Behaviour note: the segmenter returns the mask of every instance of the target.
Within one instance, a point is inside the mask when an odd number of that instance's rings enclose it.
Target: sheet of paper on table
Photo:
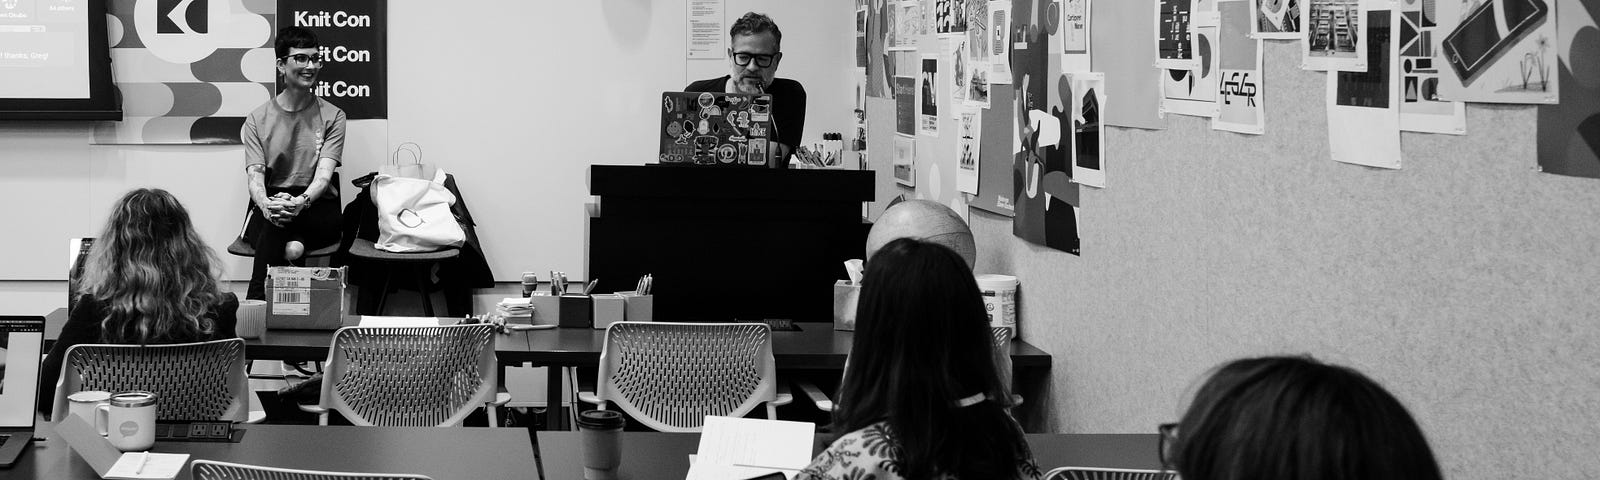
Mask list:
[[[750,478],[775,471],[781,472],[789,479],[810,463],[815,426],[811,423],[711,416],[707,415],[697,451],[688,474],[687,480],[737,479]]]

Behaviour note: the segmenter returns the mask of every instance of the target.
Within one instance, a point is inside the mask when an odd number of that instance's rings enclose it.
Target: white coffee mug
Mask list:
[[[157,398],[154,393],[142,391],[128,391],[112,395],[108,404],[97,407],[95,425],[99,428],[104,428],[107,440],[118,449],[125,452],[147,450],[153,446],[155,439],[155,431]]]
[[[96,411],[99,406],[108,404],[111,393],[103,391],[79,391],[68,396],[69,408],[69,414],[78,417],[88,424],[95,425],[98,432],[102,436],[106,435],[106,427],[102,424],[96,425]]]
[[[241,338],[250,339],[262,337],[266,329],[265,319],[267,310],[267,304],[265,300],[247,300],[240,300],[236,315],[237,322],[236,327],[236,333]]]

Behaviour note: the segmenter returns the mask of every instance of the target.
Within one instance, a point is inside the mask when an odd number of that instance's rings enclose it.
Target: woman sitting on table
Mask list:
[[[1233,480],[1256,479],[1308,480],[1440,480],[1442,476],[1430,448],[1418,425],[1400,402],[1371,379],[1350,368],[1321,363],[1309,357],[1268,357],[1236,360],[1220,367],[1197,391],[1180,423],[1161,425],[1161,461],[1185,480]]]
[[[844,433],[799,474],[796,479],[1035,479],[1038,474],[1019,424],[1009,415],[1010,396],[997,367],[990,326],[978,288],[965,260],[951,249],[921,240],[901,238],[882,246],[867,263],[857,315],[857,326],[833,418],[833,431]]]
[[[150,345],[194,342],[235,337],[237,297],[219,290],[215,255],[194,230],[188,212],[169,192],[159,189],[137,189],[126,194],[115,204],[102,234],[93,244],[78,292],[78,299],[41,369],[39,399],[52,399],[67,349],[75,345],[96,343]],[[48,415],[52,408],[52,401],[39,401],[39,412]]]

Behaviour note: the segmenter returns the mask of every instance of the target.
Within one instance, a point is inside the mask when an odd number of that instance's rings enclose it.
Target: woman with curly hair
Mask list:
[[[102,234],[94,242],[76,295],[78,299],[68,315],[68,320],[45,361],[40,374],[40,398],[52,398],[67,349],[75,345],[89,343],[150,345],[195,342],[235,337],[237,296],[219,290],[215,254],[199,237],[185,208],[166,190],[141,188],[125,194],[114,206]],[[51,402],[39,402],[39,412],[49,415]]]
[[[857,326],[834,414],[832,430],[843,434],[795,478],[802,480],[876,478],[921,480],[1034,479],[1039,475],[1020,427],[1009,413],[1011,398],[999,370],[989,322],[979,290],[967,262],[952,249],[925,241],[905,238],[890,242],[873,254],[867,265],[857,315]]]

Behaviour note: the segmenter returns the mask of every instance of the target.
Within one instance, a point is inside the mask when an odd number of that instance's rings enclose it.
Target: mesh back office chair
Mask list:
[[[336,332],[328,358],[318,406],[302,406],[308,411],[320,414],[320,423],[326,425],[328,410],[335,410],[356,425],[407,426],[456,426],[477,407],[497,404],[498,369],[494,349],[494,327],[486,324],[428,327],[345,327]],[[489,407],[490,426],[498,424],[493,407]]]
[[[1047,472],[1043,478],[1045,480],[1173,480],[1177,477],[1175,472],[1166,471],[1081,467],[1060,467]]]
[[[759,323],[734,323],[712,324],[651,322],[619,322],[608,327],[601,356],[595,393],[580,393],[580,399],[606,408],[606,402],[613,402],[624,412],[653,429],[666,432],[700,432],[707,415],[742,417],[765,401],[768,419],[776,419],[776,405],[788,404],[789,396],[778,394],[770,327]]]
[[[245,371],[245,340],[234,338],[207,342],[164,345],[123,345],[81,344],[68,348],[56,389],[52,421],[59,421],[68,414],[67,396],[82,390],[112,391],[143,390],[155,393],[158,399],[157,418],[161,420],[214,420],[249,421],[249,397],[251,393]]]
[[[1011,360],[1009,354],[1010,342],[1014,337],[1015,333],[1012,328],[1004,327],[992,327],[991,333],[994,346],[997,350],[997,362],[1001,362],[1000,369],[1003,376],[1002,384],[1010,386],[1012,374]],[[826,412],[832,412],[835,405],[819,387],[808,381],[801,380],[796,382],[803,394],[820,410]],[[1020,405],[1024,402],[1020,395],[1012,394],[1013,405]]]
[[[401,474],[355,473],[316,471],[258,466],[196,459],[191,464],[191,476],[196,480],[431,480],[431,477],[421,475]]]

